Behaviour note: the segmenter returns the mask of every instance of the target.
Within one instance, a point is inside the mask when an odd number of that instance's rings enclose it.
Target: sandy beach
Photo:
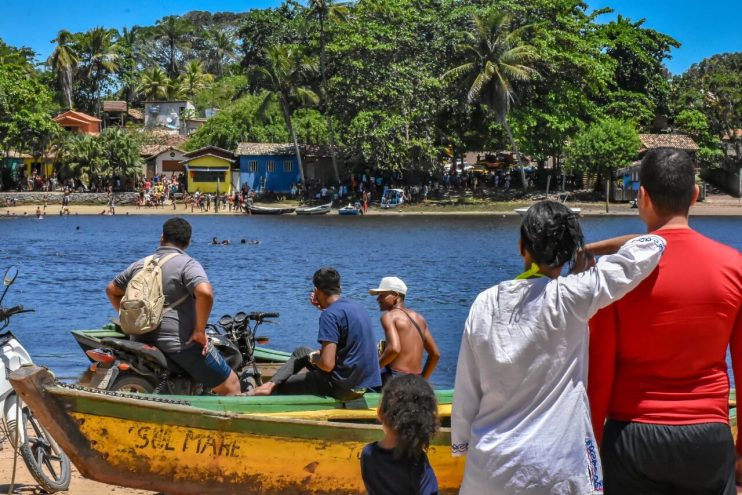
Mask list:
[[[372,216],[419,215],[498,215],[517,215],[514,209],[528,206],[533,202],[523,201],[505,201],[467,205],[443,205],[432,202],[424,204],[406,205],[393,209],[370,208],[367,214]],[[726,195],[709,195],[704,202],[697,203],[691,210],[691,215],[716,216],[742,216],[742,200]],[[197,208],[193,209],[177,203],[175,210],[169,205],[162,208],[144,207],[138,208],[132,205],[122,205],[115,208],[116,215],[245,215],[245,213],[223,209],[218,212],[202,212]],[[610,204],[607,213],[605,203],[587,202],[569,202],[568,206],[581,209],[581,216],[625,216],[638,215],[638,210],[627,204]],[[38,204],[24,204],[13,207],[0,207],[0,216],[36,216]],[[70,215],[106,215],[108,208],[104,205],[74,204],[70,205]],[[59,216],[61,206],[57,204],[50,204],[41,212],[46,216]],[[257,204],[262,206],[279,207],[297,207],[296,202]],[[326,216],[338,216],[334,210]]]

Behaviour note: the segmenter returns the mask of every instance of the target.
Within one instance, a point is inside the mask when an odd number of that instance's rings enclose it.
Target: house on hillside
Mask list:
[[[101,132],[101,120],[97,118],[81,112],[70,110],[68,110],[56,116],[52,120],[57,123],[67,131],[80,134],[97,135]]]
[[[289,193],[293,184],[300,183],[301,177],[293,143],[240,143],[235,153],[238,159],[241,184],[257,192],[266,192]],[[328,184],[334,182],[334,174],[329,151],[326,147],[314,145],[300,145],[306,181],[317,180]]]
[[[690,154],[696,164],[696,154],[699,148],[693,139],[687,135],[677,134],[639,134],[641,146],[637,154],[637,159],[632,166],[616,170],[616,175],[618,182],[613,184],[611,197],[613,201],[619,202],[626,201],[632,201],[636,199],[639,188],[639,177],[640,161],[649,150],[660,148],[673,148],[683,150]]]
[[[147,179],[152,179],[155,175],[168,177],[177,176],[185,172],[185,168],[183,161],[187,159],[186,152],[176,147],[170,146],[162,146],[157,148],[156,152],[145,158],[145,172],[144,174]]]
[[[143,123],[144,116],[141,110],[129,108],[128,103],[124,101],[105,100],[107,101],[103,101],[103,112],[102,119],[104,128],[115,126],[123,127],[128,122]]]
[[[144,101],[145,107],[144,126],[148,128],[155,127],[161,127],[171,131],[185,133],[185,124],[182,119],[185,112],[195,112],[195,107],[190,101],[184,100],[179,100],[175,101]]]
[[[209,146],[185,154],[182,162],[186,170],[187,189],[190,194],[198,191],[202,193],[229,193],[238,188],[240,183],[235,184],[233,189],[233,166],[236,162],[235,156],[232,152],[213,146]]]

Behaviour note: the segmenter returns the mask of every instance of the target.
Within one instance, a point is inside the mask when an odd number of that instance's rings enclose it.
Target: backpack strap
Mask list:
[[[401,311],[407,316],[414,326],[419,334],[420,338],[424,341],[424,336],[423,332],[420,327],[407,311],[401,308],[395,308],[393,309],[397,309]]]
[[[163,307],[163,311],[168,310],[174,309],[178,306],[184,302],[189,298],[190,294],[186,293],[185,295],[173,303]],[[182,253],[172,253],[156,261],[159,267],[162,267],[166,263],[175,257],[180,255]]]

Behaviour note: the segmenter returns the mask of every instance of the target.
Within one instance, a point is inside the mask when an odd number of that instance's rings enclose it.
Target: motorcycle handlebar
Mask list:
[[[256,321],[260,321],[266,318],[276,318],[280,316],[281,315],[277,312],[253,312],[248,315],[249,318]]]
[[[24,309],[23,305],[20,305],[5,309],[0,308],[0,320],[3,320],[15,314],[30,312],[35,311],[32,309]]]

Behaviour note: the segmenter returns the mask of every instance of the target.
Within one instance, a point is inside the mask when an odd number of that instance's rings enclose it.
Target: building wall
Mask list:
[[[154,174],[161,175],[163,174],[163,162],[168,161],[181,161],[185,159],[184,153],[177,150],[169,150],[157,155],[155,159],[153,159],[154,164],[153,171],[151,167],[147,169],[154,172]],[[176,176],[181,172],[185,170],[183,165],[181,165],[180,170],[175,172]],[[171,171],[164,171],[166,176],[171,176],[173,172]],[[151,179],[153,177],[147,177]]]
[[[300,174],[298,168],[298,162],[295,156],[287,156],[264,155],[260,156],[239,156],[239,164],[241,184],[249,186],[251,190],[273,192],[288,193],[291,189],[291,185],[300,181]],[[290,170],[285,170],[284,161],[291,163]],[[268,169],[269,162],[273,162],[274,168],[271,172]]]
[[[213,193],[217,192],[224,193],[231,191],[231,175],[230,171],[231,165],[229,161],[219,158],[211,156],[205,156],[194,159],[187,164],[187,189],[189,193],[194,193],[199,190],[202,193]],[[210,169],[214,169],[213,173],[214,177],[209,180],[199,180],[199,175],[203,175],[201,171],[195,171],[192,169]],[[216,176],[219,179],[217,183]]]
[[[159,126],[169,128],[175,130],[180,130],[182,126],[180,117],[183,111],[189,109],[196,109],[190,102],[179,101],[181,102],[149,102],[145,103],[145,127],[150,127]],[[169,117],[173,121],[169,123],[166,121]],[[157,112],[153,111],[157,108]]]

